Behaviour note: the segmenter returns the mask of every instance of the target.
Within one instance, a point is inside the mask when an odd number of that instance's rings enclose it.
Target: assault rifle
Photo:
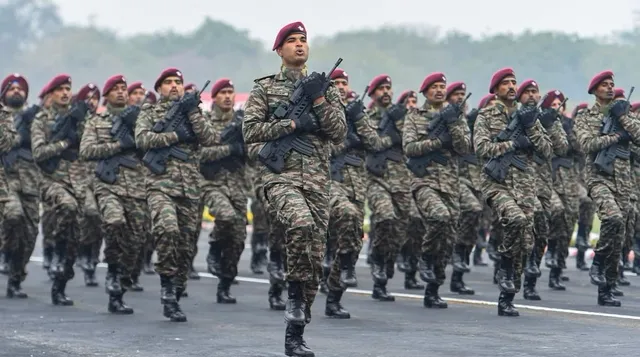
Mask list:
[[[395,147],[396,146],[377,152],[372,152],[368,153],[365,159],[365,166],[369,172],[379,177],[382,177],[387,169],[387,159],[396,162],[402,162],[404,158],[402,150]],[[395,123],[400,120],[406,115],[407,111],[405,104],[406,103],[392,104],[387,111],[383,113],[383,115],[378,127],[378,134],[381,136],[386,136],[393,135],[393,131],[400,135]]]
[[[213,180],[216,174],[223,168],[231,172],[236,171],[241,168],[244,164],[243,158],[235,156],[229,156],[219,160],[202,162],[200,166],[200,170],[205,179],[209,180]],[[221,143],[227,145],[231,144],[235,145],[240,144],[244,148],[244,140],[242,132],[242,125],[244,117],[244,111],[239,110],[234,113],[232,121],[221,131]]]
[[[266,143],[262,146],[258,154],[259,161],[266,166],[271,172],[279,174],[284,170],[285,162],[285,157],[292,149],[303,155],[308,156],[313,154],[313,145],[299,136],[304,133],[296,132]],[[302,79],[299,79],[294,85],[293,93],[287,101],[281,102],[274,112],[273,117],[277,120],[289,119],[307,122],[315,120],[314,115],[311,111],[313,104],[310,98],[305,94]],[[343,60],[340,57],[328,74],[324,75],[325,81],[322,88],[324,94],[331,84],[330,76]]]
[[[552,179],[555,180],[556,178],[556,174],[559,167],[569,168],[568,169],[573,167],[573,162],[570,158],[560,157],[553,157],[551,163],[552,161]]]
[[[551,128],[554,123],[558,119],[559,113],[558,109],[549,108],[544,110],[541,115],[543,116],[548,115],[550,117],[540,117],[539,119],[544,128]],[[546,165],[548,161],[541,157],[538,152],[534,152],[533,158],[534,162],[540,165]],[[557,108],[561,108],[569,99],[567,96],[560,104]],[[544,119],[546,118],[553,118],[550,120]]]
[[[37,105],[33,105],[15,116],[14,125],[18,134],[20,135],[21,140],[19,146],[11,150],[0,158],[5,169],[8,170],[12,167],[19,158],[28,161],[32,162],[33,160],[31,149],[30,131],[30,127],[36,114],[40,111],[41,107]]]
[[[200,91],[185,94],[181,99],[174,103],[165,116],[164,120],[156,122],[152,130],[156,133],[164,133],[175,132],[177,128],[184,127],[188,127],[191,131],[191,126],[185,109],[185,105],[192,97],[199,101],[201,93],[210,85],[210,80],[207,80]],[[144,165],[153,173],[157,175],[165,173],[167,160],[172,157],[181,161],[186,162],[189,158],[188,153],[174,144],[167,147],[151,149],[145,153],[142,160]]]
[[[425,177],[428,173],[428,167],[432,161],[444,166],[448,164],[448,158],[438,149],[419,157],[412,157],[408,158],[406,165],[411,172],[418,177]],[[440,139],[443,145],[451,140],[447,124],[445,119],[441,112],[438,113],[434,113],[435,118],[428,123],[427,130],[428,131],[427,138],[428,140]],[[448,110],[456,110],[459,117],[461,111],[467,100],[471,95],[473,93],[469,93],[461,104],[451,104],[459,107],[450,109]],[[442,110],[447,110],[448,107],[444,109]]]
[[[141,110],[139,106],[135,105],[131,105],[123,110],[121,113],[113,118],[113,125],[110,132],[112,138],[124,144],[126,143],[125,150],[135,146],[135,142],[133,137],[133,133],[136,120]],[[116,182],[120,166],[126,167],[130,169],[136,169],[138,161],[135,157],[128,155],[124,152],[121,152],[107,159],[103,159],[99,161],[95,169],[95,173],[98,178],[104,182],[111,184]]]
[[[614,162],[617,157],[624,160],[629,160],[630,156],[630,151],[626,145],[620,145],[625,143],[618,142],[603,149],[597,153],[594,161],[594,165],[599,171],[608,175],[613,175],[614,171]],[[619,118],[614,118],[610,115],[607,115],[603,120],[603,125],[601,131],[601,136],[612,134],[621,133],[625,131],[620,122],[619,123]],[[631,87],[629,94],[625,100],[628,102],[633,92],[635,87]],[[628,113],[629,107],[627,102],[627,110],[625,114]]]
[[[363,162],[358,156],[346,153],[351,149],[361,145],[361,141],[352,118],[347,118],[347,137],[345,143],[344,154],[333,156],[330,161],[330,175],[332,180],[339,182],[344,182],[344,176],[342,171],[345,165],[357,167],[361,166]],[[357,99],[362,102],[366,93],[367,93],[369,86],[367,86],[364,91],[361,97]]]

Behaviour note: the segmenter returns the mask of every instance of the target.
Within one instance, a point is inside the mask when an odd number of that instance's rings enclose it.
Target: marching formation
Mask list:
[[[542,94],[536,80],[517,81],[515,70],[506,67],[492,74],[487,93],[471,112],[465,82],[449,82],[443,72],[428,74],[417,91],[403,91],[394,104],[392,78],[384,73],[372,79],[360,98],[350,87],[350,76],[337,64],[330,72],[307,72],[309,48],[305,26],[298,21],[282,27],[272,48],[283,61],[279,72],[257,79],[243,110],[235,110],[234,82],[223,77],[211,87],[212,108],[203,112],[199,95],[209,86],[185,85],[181,70],[169,67],[158,76],[151,93],[141,82],[129,82],[122,74],[109,77],[101,89],[88,83],[73,96],[71,75],[56,75],[39,93],[39,104],[28,106],[29,84],[23,75],[11,74],[2,81],[0,99],[0,169],[1,270],[8,275],[7,298],[28,298],[21,287],[42,221],[44,266],[51,279],[51,300],[54,305],[74,305],[65,287],[80,266],[87,286],[99,286],[95,274],[103,243],[104,262],[108,265],[105,282],[109,313],[134,314],[123,298],[127,291],[142,291],[140,272],[160,275],[162,314],[173,322],[188,320],[179,303],[187,295],[187,280],[200,278],[193,266],[205,206],[215,218],[206,261],[209,272],[218,277],[217,303],[237,303],[231,292],[247,232],[247,198],[251,203],[253,218],[251,270],[260,275],[265,264],[270,282],[267,297],[270,309],[284,311],[286,356],[314,356],[303,337],[318,290],[326,294],[325,315],[341,319],[351,318],[341,301],[346,288],[357,286],[356,265],[364,238],[365,204],[370,210],[368,261],[373,281],[372,299],[394,301],[386,286],[398,268],[404,275],[404,289],[424,290],[425,308],[448,308],[438,292],[447,279],[445,267],[452,264],[449,291],[469,296],[475,291],[462,280],[472,265],[484,266],[481,252],[486,249],[494,263],[494,282],[499,290],[498,315],[519,316],[512,300],[522,287],[524,299],[542,300],[536,287],[543,258],[549,270],[548,288],[565,291],[564,271],[576,223],[577,269],[589,271],[590,282],[598,287],[598,305],[621,306],[619,286],[629,285],[624,269],[640,272],[640,253],[631,265],[628,253],[640,243],[640,227],[637,185],[640,179],[640,103],[631,104],[622,90],[616,88],[611,70],[594,75],[586,90],[595,97],[595,105],[579,104],[569,117],[565,97],[559,89]],[[600,233],[591,267],[584,262],[595,212],[601,221]],[[367,109],[363,101],[364,94],[372,99]],[[150,261],[154,251],[158,257],[153,268]],[[427,99],[418,106],[418,93]],[[101,100],[106,109],[97,111]]]

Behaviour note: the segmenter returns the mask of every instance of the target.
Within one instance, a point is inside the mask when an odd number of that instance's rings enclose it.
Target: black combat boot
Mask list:
[[[350,253],[338,254],[338,260],[339,258],[341,272],[340,273],[340,283],[347,287],[353,287],[357,286],[357,280],[355,274],[355,263],[352,259],[354,254]]]
[[[43,261],[42,266],[44,270],[49,270],[50,268],[53,257],[54,251],[54,247],[52,246],[47,246],[43,248]]]
[[[108,311],[113,314],[126,315],[133,314],[134,310],[130,307],[124,303],[123,299],[126,289],[122,286],[127,285],[131,285],[130,281],[127,282],[128,278],[124,279],[122,277],[119,273],[116,278],[120,283],[121,289],[121,293],[117,294],[110,294],[109,296]]]
[[[28,295],[22,291],[21,287],[21,283],[19,279],[10,279],[8,282],[6,294],[7,298],[15,298],[24,299],[28,297]]]
[[[405,273],[404,288],[408,290],[422,290],[426,287],[422,284],[418,283],[416,276],[418,268],[418,256],[412,255],[410,262],[409,271]]]
[[[281,299],[282,291],[282,284],[278,283],[277,285],[272,283],[269,290],[268,294],[269,298],[268,298],[270,309],[278,311],[284,311],[286,307],[285,302]]]
[[[534,248],[529,256],[528,256],[525,269],[524,270],[524,275],[527,277],[537,278],[541,276],[541,272],[539,268],[536,263],[537,258],[537,254],[536,253],[535,248]]]
[[[429,308],[437,308],[444,309],[448,307],[448,303],[441,298],[438,293],[439,288],[440,284],[428,283],[425,289],[425,292],[423,302],[424,307]]]
[[[604,273],[604,261],[606,257],[601,253],[596,253],[593,260],[591,267],[589,271],[590,280],[593,285],[602,286],[606,285],[607,282]]]
[[[293,281],[289,281],[288,292],[288,299],[286,303],[286,308],[284,317],[286,322],[289,324],[305,326],[306,320],[306,312],[307,306],[303,296],[303,282]]]
[[[513,299],[516,293],[511,293],[501,292],[499,297],[498,308],[498,316],[507,316],[511,317],[520,316],[518,311],[513,304]]]
[[[345,310],[341,304],[341,299],[343,294],[343,290],[330,290],[327,296],[326,304],[325,309],[325,315],[329,317],[341,319],[350,319],[350,313],[346,310]]]
[[[82,270],[83,268],[85,286],[90,287],[96,287],[99,285],[96,278],[95,274],[96,266],[93,261],[92,252],[92,245],[86,245],[82,247],[83,253],[82,251],[83,255]]]
[[[306,342],[303,337],[305,325],[287,324],[285,335],[285,356],[306,357],[314,357],[315,355],[313,351],[307,346]]]
[[[220,278],[217,289],[217,303],[226,304],[236,304],[236,298],[230,294],[230,287],[233,280],[232,278],[228,278]]]
[[[545,266],[548,268],[556,268],[558,267],[558,263],[556,259],[557,255],[557,240],[550,240],[548,241],[547,250],[545,256]]]
[[[503,255],[501,256],[500,267],[498,271],[497,277],[498,283],[500,290],[506,293],[511,294],[516,294],[516,288],[514,282],[514,268],[512,259]]]
[[[384,256],[372,252],[371,257],[372,258],[371,271],[374,283],[382,284],[386,285],[387,279],[387,273]]]
[[[210,245],[208,254],[206,259],[208,271],[213,275],[217,277],[220,273],[221,269],[221,263],[222,251],[219,242],[210,242],[209,245]]]
[[[139,273],[141,272],[137,271],[139,272],[133,272],[131,276],[131,285],[127,287],[127,290],[130,290],[134,292],[140,292],[144,291],[144,287],[143,286],[139,281]]]
[[[200,280],[201,277],[195,269],[192,262],[192,265],[191,263],[190,268],[188,274],[188,279],[193,280]]]
[[[460,272],[455,272],[455,270],[452,274],[450,284],[450,291],[462,295],[474,295],[475,291],[467,286],[466,285],[463,280],[464,273]]]
[[[118,295],[122,294],[122,286],[118,277],[119,273],[119,268],[117,264],[108,264],[108,268],[107,273],[105,277],[105,292],[109,295]]]
[[[421,280],[427,283],[433,284],[437,282],[437,279],[435,275],[434,268],[434,259],[432,255],[426,253],[422,255],[422,259],[419,264],[419,272]]]
[[[550,269],[548,286],[553,290],[560,291],[562,291],[566,290],[566,286],[562,284],[560,277],[562,270],[563,269],[557,268],[553,268],[551,269]]]
[[[146,275],[153,275],[155,274],[155,270],[152,263],[153,249],[147,249],[145,248],[142,255],[143,263],[143,269],[142,269]]]
[[[529,300],[538,301],[536,300],[541,300],[541,298],[535,288],[537,282],[537,278],[533,277],[525,277],[524,284],[523,295],[524,299]]]
[[[589,271],[589,268],[585,260],[585,255],[586,251],[579,248],[578,249],[576,255],[576,268],[580,271]]]
[[[454,248],[452,259],[452,263],[453,271],[463,273],[470,272],[470,269],[466,262],[466,256],[468,255],[465,245],[457,244]]]
[[[622,258],[618,267],[619,272],[619,276],[617,280],[617,285],[623,286],[627,286],[631,285],[631,283],[625,275],[624,272],[624,256],[623,259]]]
[[[621,302],[613,297],[611,290],[611,286],[606,284],[598,287],[598,296],[597,301],[598,305],[604,306],[621,307]]]
[[[178,304],[178,300],[176,294],[176,289],[170,276],[160,275],[161,283],[161,302],[163,305],[163,315],[168,318],[173,322],[183,322],[187,321],[186,316],[182,312]]]
[[[70,306],[74,305],[73,300],[66,296],[65,289],[66,291],[67,280],[61,277],[56,277],[53,282],[51,290],[51,294],[52,304],[55,305],[66,306]]]
[[[392,295],[387,292],[386,286],[386,282],[383,284],[375,282],[374,283],[372,294],[372,298],[376,300],[383,301],[388,301],[392,302],[395,301],[395,296]]]
[[[619,290],[616,283],[610,285],[610,291],[613,296],[620,297],[624,296],[624,295],[623,291]]]

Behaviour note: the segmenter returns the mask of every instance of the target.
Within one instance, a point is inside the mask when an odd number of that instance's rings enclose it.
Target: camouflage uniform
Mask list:
[[[633,208],[633,213],[635,217],[634,221],[632,243],[632,248],[634,253],[633,270],[636,274],[640,273],[640,146],[632,145],[632,174],[634,179],[636,200],[635,205]]]
[[[285,240],[287,260],[287,279],[289,283],[289,310],[284,316],[293,315],[297,318],[287,320],[292,324],[299,325],[309,323],[311,319],[310,309],[317,293],[319,281],[322,276],[321,262],[324,254],[327,228],[329,217],[329,161],[330,149],[328,140],[316,135],[308,134],[302,136],[314,146],[312,157],[292,151],[285,157],[285,170],[279,174],[271,172],[266,166],[259,166],[259,173],[262,177],[264,197],[269,206],[277,213],[277,218],[286,228]],[[305,75],[305,69],[301,72],[284,67],[280,73],[257,79],[245,106],[245,117],[243,125],[243,134],[247,144],[271,141],[292,133],[291,120],[274,121],[271,116],[281,101],[286,101],[291,94],[294,82]],[[345,139],[346,129],[343,107],[336,87],[330,87],[325,96],[326,102],[313,106],[313,112],[317,114],[320,130],[334,143],[340,143]],[[301,309],[305,316],[300,322],[297,314]]]
[[[39,213],[38,187],[40,175],[36,168],[34,163],[19,157],[13,165],[0,170],[0,219],[2,223],[0,230],[0,242],[4,251],[10,256],[8,270],[9,280],[7,286],[7,297],[27,298],[26,294],[21,291],[21,282],[25,280],[27,274],[26,267],[33,251],[38,233]],[[0,129],[2,133],[0,151],[2,156],[19,147],[24,139],[28,141],[31,138],[21,138],[17,132],[14,123],[14,115],[21,115],[7,106],[0,108]]]
[[[186,287],[193,251],[193,238],[197,229],[196,225],[200,200],[198,161],[198,144],[180,142],[176,132],[157,133],[152,130],[156,123],[164,120],[165,116],[174,103],[165,98],[155,105],[144,104],[136,124],[135,133],[136,144],[139,149],[146,152],[152,149],[157,149],[175,146],[188,154],[188,159],[184,162],[172,157],[167,160],[164,174],[155,174],[147,168],[145,176],[146,197],[151,216],[152,227],[158,259],[155,265],[156,272],[160,275],[162,288],[161,292],[165,315],[175,321],[187,321],[180,308],[178,302]],[[196,107],[188,116],[187,122],[190,123],[200,145],[212,145],[220,136]]]
[[[475,187],[481,187],[474,182],[479,179],[479,175],[474,178],[472,168],[479,167],[478,162],[468,162],[461,158],[459,158],[460,194],[460,203],[459,232],[456,246],[459,251],[462,258],[457,269],[453,272],[450,286],[450,290],[461,294],[472,295],[476,292],[465,285],[462,279],[464,273],[470,271],[470,254],[473,248],[481,252],[483,247],[476,245],[480,230],[479,228],[484,210],[484,201],[481,194]],[[475,158],[475,154],[468,156]]]
[[[460,212],[460,182],[458,172],[458,155],[467,155],[471,150],[470,131],[463,114],[458,114],[457,119],[455,110],[450,103],[441,111],[426,102],[422,108],[410,112],[405,119],[403,134],[403,147],[405,155],[410,158],[418,158],[431,153],[439,153],[449,162],[445,165],[435,163],[429,164],[427,176],[421,177],[413,176],[411,180],[411,189],[426,228],[426,233],[422,241],[421,253],[423,265],[420,269],[420,278],[428,284],[425,290],[424,303],[425,307],[446,307],[446,303],[438,295],[439,286],[446,280],[445,269],[452,254],[453,246],[458,236],[458,223]],[[446,125],[452,142],[444,144],[440,138],[429,139],[429,125],[435,118],[435,114],[443,116],[441,120],[447,121]],[[456,252],[458,263],[462,258],[460,252]],[[454,269],[457,270],[454,258]]]
[[[533,163],[533,154],[529,151],[525,154],[520,149],[516,150],[513,141],[493,142],[498,134],[505,129],[512,117],[516,107],[508,107],[498,99],[493,105],[480,110],[474,126],[474,145],[478,156],[485,160],[498,157],[504,154],[515,150],[515,154],[527,163],[527,167],[524,172],[510,166],[504,183],[499,183],[483,172],[482,179],[482,192],[500,224],[504,234],[497,251],[501,256],[499,285],[501,290],[499,307],[511,305],[515,294],[520,290],[523,260],[530,255],[533,246],[532,237],[533,215],[535,203],[535,175]],[[551,154],[551,143],[537,119],[533,126],[526,130],[526,134],[532,143],[536,151],[542,158],[547,159]]]
[[[120,142],[114,140],[111,134],[115,119],[125,108],[117,108],[108,104],[105,112],[91,116],[86,125],[81,143],[80,152],[82,158],[90,162],[88,166],[93,191],[102,220],[102,228],[105,234],[105,261],[108,265],[105,287],[109,295],[110,312],[121,311],[125,308],[121,297],[133,283],[132,279],[141,247],[146,239],[147,233],[151,228],[144,187],[144,169],[135,148],[123,148]],[[135,170],[121,165],[115,183],[104,182],[94,171],[99,160],[114,159],[118,156],[124,156],[137,163]]]
[[[594,260],[590,270],[590,274],[592,283],[599,286],[598,303],[602,305],[620,306],[620,302],[612,298],[612,290],[619,276],[618,266],[628,217],[632,209],[630,205],[631,187],[631,168],[628,160],[616,158],[614,162],[614,173],[610,176],[599,171],[595,166],[593,161],[599,151],[617,143],[622,147],[628,147],[627,142],[620,142],[620,134],[600,136],[600,132],[603,118],[609,115],[609,108],[596,103],[592,108],[583,111],[578,114],[575,124],[575,130],[578,141],[586,157],[586,179],[589,195],[594,202],[601,222],[600,237],[596,246]],[[628,134],[635,140],[640,140],[640,123],[635,115],[622,115],[619,121]]]
[[[405,273],[404,288],[408,290],[421,290],[425,288],[424,284],[419,284],[416,277],[418,268],[419,257],[421,253],[422,240],[426,232],[422,219],[418,210],[415,198],[413,198],[411,204],[411,208],[409,217],[409,221],[407,229],[407,240],[400,250],[400,255],[402,258],[402,265],[399,264],[399,270]]]
[[[264,265],[267,259],[269,226],[264,208],[262,202],[256,197],[254,182],[257,174],[255,168],[250,165],[246,165],[244,178],[245,184],[245,191],[250,202],[250,208],[253,218],[252,222],[251,245],[252,252],[251,261],[251,268],[253,273],[258,274],[263,274],[262,266]]]
[[[209,243],[213,250],[213,254],[217,254],[221,265],[215,272],[219,280],[217,296],[218,303],[235,303],[235,299],[229,293],[230,286],[238,272],[238,262],[243,251],[246,235],[247,195],[242,184],[244,177],[244,158],[234,155],[232,145],[242,145],[242,143],[223,144],[217,140],[212,146],[201,147],[200,156],[200,163],[202,167],[208,166],[215,167],[218,171],[214,173],[210,177],[206,176],[200,183],[204,203],[215,218],[214,228],[210,235]],[[209,119],[216,131],[220,132],[232,122],[234,111],[223,112],[219,107],[215,106],[209,114]],[[233,168],[224,168],[219,160],[235,160],[241,164]]]

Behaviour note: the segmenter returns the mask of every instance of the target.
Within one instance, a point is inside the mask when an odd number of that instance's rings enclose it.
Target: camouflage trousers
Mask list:
[[[182,290],[186,289],[188,275],[193,255],[192,247],[193,237],[196,231],[196,224],[199,205],[199,200],[194,200],[183,197],[172,197],[158,190],[147,190],[147,203],[150,211],[153,237],[157,255],[157,261],[155,265],[156,272],[161,275],[171,277],[176,288]]]
[[[363,244],[362,240],[364,235],[363,227],[364,215],[364,202],[356,201],[354,197],[350,197],[342,185],[334,182],[332,187],[329,206],[330,212],[328,235],[328,239],[335,242],[334,254],[330,271],[327,281],[328,288],[335,291],[346,290],[346,286],[340,285],[340,276],[342,269],[340,255],[350,255],[353,265],[357,260]]]
[[[195,230],[191,244],[192,244],[192,253],[193,251],[191,262],[191,266],[193,266],[196,257],[198,253],[198,244],[202,229],[203,216],[206,208],[207,209],[203,194],[199,201],[198,212],[196,216],[196,226]],[[211,210],[209,209],[210,213],[211,215]]]
[[[272,257],[276,256],[283,261],[286,259],[286,255],[284,251],[284,239],[286,228],[282,223],[278,221],[277,214],[269,204],[265,196],[263,187],[257,179],[254,184],[256,195],[256,200],[262,208],[264,213],[264,224],[266,222],[268,239],[268,247],[271,261],[275,261]]]
[[[608,187],[602,184],[595,184],[590,189],[589,194],[597,209],[598,216],[601,221],[600,236],[597,244],[594,250],[597,255],[604,256],[604,261],[605,277],[609,284],[614,284],[617,280],[619,271],[618,266],[621,254],[622,247],[625,237],[625,231],[628,219],[632,209],[629,197],[621,195],[611,191]]]
[[[80,222],[80,232],[81,230],[80,244],[85,245],[92,245],[101,244],[102,236],[102,224],[101,210],[98,205],[94,192],[87,188],[87,192],[79,201],[80,205],[80,209],[82,213],[79,220]]]
[[[479,227],[484,209],[483,204],[480,198],[481,193],[475,193],[470,187],[463,183],[460,183],[460,213],[458,233],[458,238],[456,243],[465,246],[468,254],[476,243]]]
[[[409,275],[413,277],[418,267],[418,259],[422,254],[422,244],[423,238],[426,233],[426,229],[424,226],[422,218],[418,210],[415,200],[412,200],[409,221],[407,229],[407,240],[401,248],[401,254],[405,262],[405,266]]]
[[[633,241],[632,248],[634,252],[635,259],[640,259],[640,200],[636,200],[632,213],[634,217]]]
[[[286,228],[285,237],[287,281],[302,282],[303,295],[309,309],[314,302],[323,273],[321,264],[324,257],[327,229],[329,217],[329,194],[304,190],[293,185],[282,183],[266,183],[264,187],[265,197],[271,208],[277,215],[277,220]]]
[[[564,219],[565,209],[563,203],[555,191],[551,190],[545,190],[550,195],[537,195],[534,208],[533,247],[535,254],[536,263],[539,267],[549,240],[557,238],[556,249],[558,253],[558,257],[562,260],[561,267],[568,252],[567,242],[565,242],[564,230],[566,225]],[[561,226],[564,231],[559,233],[560,239],[556,233],[551,233],[551,226]]]
[[[38,234],[39,218],[39,201],[38,197],[21,193],[11,193],[7,201],[2,203],[0,209],[0,221],[2,221],[2,227],[0,227],[0,242],[2,242],[2,249],[10,255],[9,280],[21,282],[25,280],[27,273],[26,267],[29,261],[34,248]]]
[[[625,237],[622,248],[622,253],[624,254],[630,252],[635,244],[634,241],[635,234],[635,230],[637,218],[636,209],[638,200],[633,196],[630,201],[630,208],[625,231]]]
[[[210,235],[209,243],[218,245],[221,249],[221,272],[219,277],[233,279],[238,275],[238,262],[243,251],[247,234],[246,230],[247,202],[245,193],[241,190],[232,190],[227,187],[220,187],[203,189],[202,194],[203,200],[208,207],[210,212],[215,218],[215,222],[214,227]]]
[[[589,228],[588,231],[592,230],[591,229],[596,211],[596,207],[593,201],[589,196],[585,188],[581,186],[580,188],[581,192],[579,198],[578,220],[578,224],[582,224]],[[586,238],[589,239],[589,237]]]
[[[558,256],[562,258],[561,266],[566,266],[566,259],[569,254],[569,246],[574,230],[575,225],[578,219],[579,198],[575,195],[558,195],[554,190],[554,195],[552,200],[552,204],[555,205],[554,201],[557,199],[563,208],[559,213],[554,210],[551,211],[550,230],[550,234],[549,239],[557,241],[557,251],[562,254]]]
[[[254,234],[268,234],[269,230],[268,218],[266,217],[266,213],[263,205],[261,201],[255,197],[251,197],[251,204],[250,206],[253,217],[252,228]]]
[[[149,212],[146,200],[120,196],[105,190],[96,191],[97,202],[102,218],[105,243],[104,255],[106,264],[118,266],[127,285],[131,285],[131,279],[138,265],[140,251],[147,238],[147,234],[150,230]]]
[[[50,236],[53,242],[55,254],[60,262],[62,262],[64,269],[60,278],[64,280],[72,280],[75,274],[73,267],[77,256],[80,234],[80,225],[79,218],[81,215],[78,199],[73,193],[73,189],[56,182],[41,185],[41,199],[43,206],[43,224],[46,224],[45,232]]]
[[[387,279],[393,278],[393,266],[400,248],[404,245],[407,238],[407,229],[411,212],[411,207],[413,198],[410,192],[389,192],[381,185],[374,181],[369,181],[367,189],[367,197],[368,205],[371,211],[372,223],[375,239],[372,240],[371,254],[384,261],[387,268]]]
[[[426,231],[422,243],[421,251],[423,256],[428,255],[432,257],[434,263],[433,267],[436,278],[439,285],[443,284],[446,278],[445,271],[446,266],[451,258],[453,247],[458,235],[458,224],[460,216],[460,199],[459,194],[455,194],[445,193],[429,187],[422,187],[413,192],[417,207],[422,217]]]

